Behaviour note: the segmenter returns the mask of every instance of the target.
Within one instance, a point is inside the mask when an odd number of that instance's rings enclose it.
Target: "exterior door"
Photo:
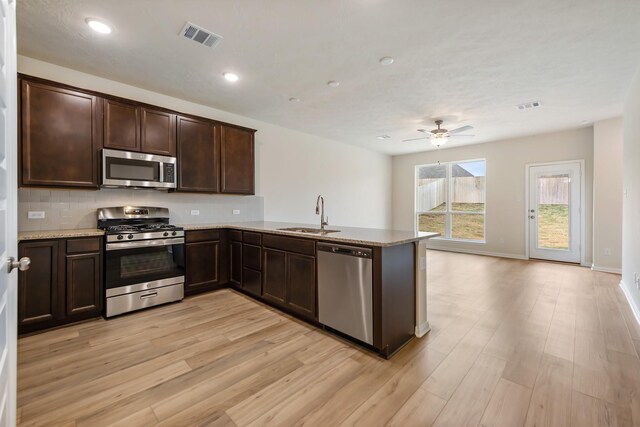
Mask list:
[[[17,115],[16,41],[15,32],[15,0],[0,0],[0,163],[0,426],[11,426],[16,424],[16,368],[17,328],[17,271],[8,270],[9,258],[17,256]]]
[[[569,162],[556,164],[533,166],[529,166],[529,209],[527,213],[529,225],[529,254],[530,258],[576,263],[581,263],[581,216],[581,162]]]

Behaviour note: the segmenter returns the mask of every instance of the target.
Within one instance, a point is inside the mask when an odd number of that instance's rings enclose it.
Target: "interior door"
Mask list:
[[[17,324],[17,273],[8,268],[10,257],[17,255],[17,86],[16,66],[15,0],[0,0],[0,157],[0,426],[16,425],[16,370]]]
[[[531,258],[577,263],[581,262],[581,164],[576,162],[531,166],[529,170],[529,209],[527,213],[529,224],[529,254]]]

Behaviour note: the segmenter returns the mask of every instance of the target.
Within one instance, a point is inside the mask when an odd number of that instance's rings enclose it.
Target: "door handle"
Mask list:
[[[14,257],[9,257],[7,261],[8,274],[9,273],[11,273],[16,268],[20,271],[25,271],[29,269],[30,267],[31,261],[29,257],[24,257],[17,261],[16,261]]]
[[[142,295],[141,294],[140,299],[142,299],[153,298],[158,296],[158,293],[156,292],[148,294]]]

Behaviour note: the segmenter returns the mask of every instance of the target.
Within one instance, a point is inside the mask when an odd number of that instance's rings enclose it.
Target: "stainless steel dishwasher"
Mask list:
[[[318,267],[318,300],[319,322],[331,328],[371,345],[373,344],[372,285],[372,250],[365,248],[326,243],[317,243]]]

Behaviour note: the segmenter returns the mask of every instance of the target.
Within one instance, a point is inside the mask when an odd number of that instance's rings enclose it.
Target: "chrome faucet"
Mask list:
[[[329,216],[325,217],[324,210],[324,198],[320,194],[317,199],[316,208],[316,215],[321,215],[320,220],[320,230],[324,230],[325,226],[329,224],[328,221],[328,217]]]

